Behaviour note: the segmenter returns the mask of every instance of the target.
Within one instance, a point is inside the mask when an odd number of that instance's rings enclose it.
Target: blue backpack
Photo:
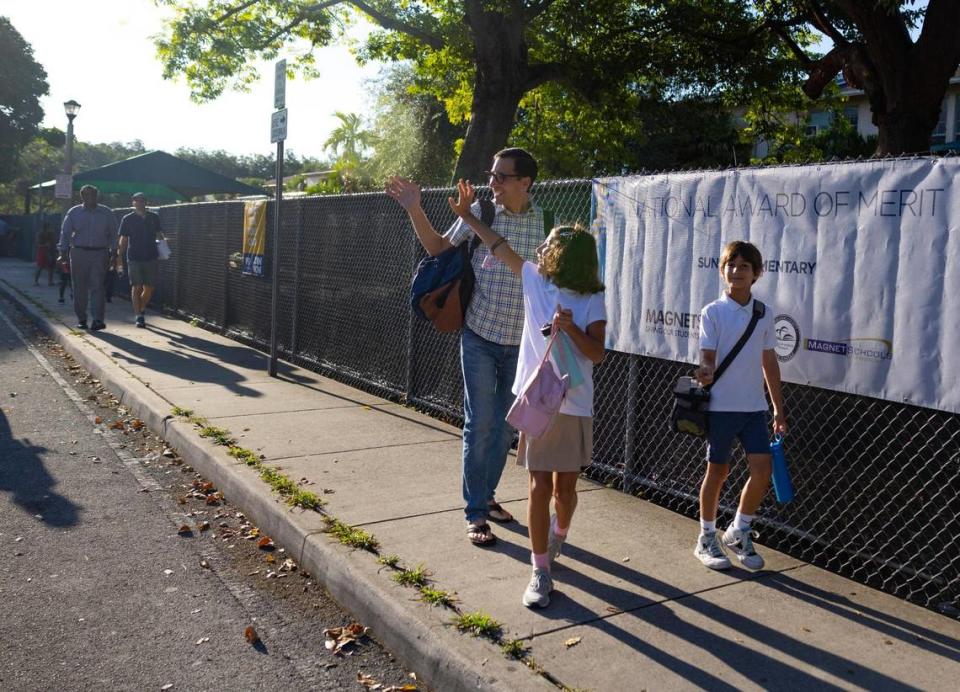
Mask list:
[[[415,315],[431,322],[440,333],[454,332],[462,327],[465,314],[475,287],[475,277],[471,262],[473,253],[482,241],[475,234],[472,240],[463,242],[435,256],[429,256],[421,260],[414,274],[410,294],[410,303]],[[492,226],[495,216],[495,206],[490,200],[480,199],[480,219],[487,227]]]
[[[473,294],[476,280],[471,261],[474,251],[482,241],[475,234],[472,240],[466,241],[433,257],[428,256],[419,263],[413,278],[410,294],[410,303],[414,313],[420,318],[431,322],[438,331],[443,333],[454,332],[462,327],[466,311]],[[489,227],[495,222],[495,204],[487,199],[480,199],[480,220]],[[543,214],[545,237],[553,227],[553,213],[545,208]]]

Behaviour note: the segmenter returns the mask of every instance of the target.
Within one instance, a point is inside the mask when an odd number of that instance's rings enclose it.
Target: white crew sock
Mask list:
[[[738,511],[735,517],[733,525],[734,529],[742,531],[749,530],[755,515],[750,515],[742,514]]]

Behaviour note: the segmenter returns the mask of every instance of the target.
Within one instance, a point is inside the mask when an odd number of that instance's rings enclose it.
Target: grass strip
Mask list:
[[[370,552],[376,553],[379,548],[379,542],[373,535],[361,529],[354,528],[343,522],[333,517],[327,517],[328,526],[327,531],[337,539],[342,544],[357,549],[366,550]]]

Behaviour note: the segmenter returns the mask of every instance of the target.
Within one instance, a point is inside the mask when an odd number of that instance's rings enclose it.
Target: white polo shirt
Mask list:
[[[764,350],[773,350],[776,344],[772,313],[768,304],[765,314],[758,322],[752,335],[740,352],[711,389],[709,411],[746,412],[766,411],[769,407],[765,396],[762,368],[762,354]],[[753,313],[754,298],[745,305],[740,305],[725,292],[723,297],[707,305],[701,312],[699,335],[699,346],[701,350],[715,350],[717,367],[733,348],[747,328]]]

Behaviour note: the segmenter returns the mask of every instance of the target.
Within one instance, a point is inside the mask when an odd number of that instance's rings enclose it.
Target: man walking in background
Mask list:
[[[125,254],[127,258],[129,282],[131,286],[131,300],[136,318],[136,327],[145,328],[145,311],[154,290],[158,275],[158,262],[157,239],[163,237],[160,227],[160,218],[158,214],[147,210],[145,196],[141,191],[132,195],[131,200],[134,211],[123,217],[119,229],[119,251],[117,259],[117,272],[122,273],[122,261]]]
[[[117,225],[115,215],[111,209],[98,203],[98,189],[91,185],[84,185],[79,191],[83,204],[72,207],[65,215],[58,247],[60,254],[58,261],[69,261],[74,292],[74,307],[80,329],[87,329],[87,308],[90,301],[93,320],[90,329],[95,331],[105,328],[105,304],[104,281],[108,266],[116,251],[117,235]]]

